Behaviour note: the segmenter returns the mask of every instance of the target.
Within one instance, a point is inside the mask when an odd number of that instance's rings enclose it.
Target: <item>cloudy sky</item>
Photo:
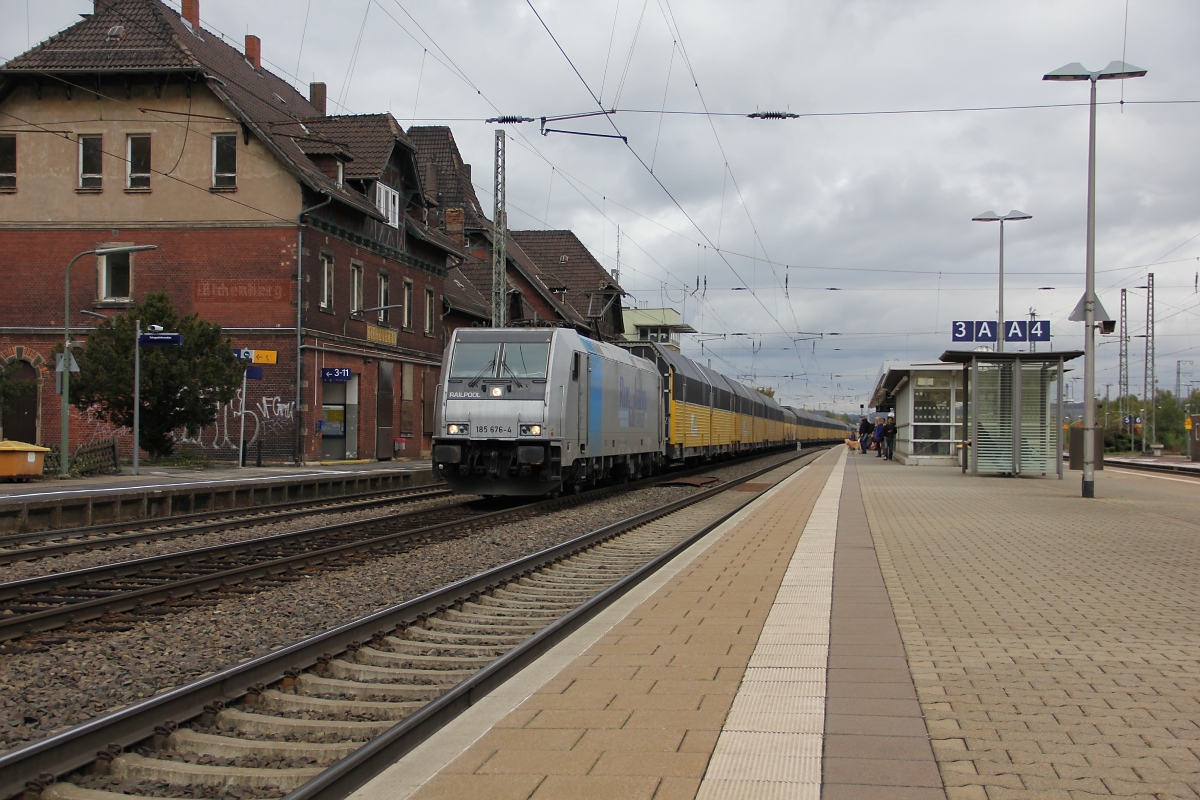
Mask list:
[[[546,123],[556,129],[628,137],[619,139],[539,132],[539,123],[508,126],[508,195],[512,228],[572,228],[609,270],[618,266],[629,305],[674,306],[702,334],[687,338],[685,352],[728,374],[776,388],[785,403],[852,411],[865,401],[884,360],[933,360],[951,345],[951,321],[996,318],[999,225],[970,221],[981,212],[1020,209],[1034,218],[1005,224],[1005,317],[1049,319],[1055,349],[1082,348],[1082,324],[1066,320],[1084,290],[1088,84],[1043,82],[1041,75],[1075,60],[1094,70],[1123,59],[1149,71],[1147,77],[1099,84],[1097,163],[1097,292],[1115,319],[1122,287],[1128,290],[1131,390],[1142,389],[1147,272],[1155,273],[1158,385],[1173,391],[1179,360],[1187,383],[1200,380],[1200,257],[1199,150],[1200,3],[1190,0],[1015,0],[999,3],[933,0],[495,0],[201,0],[202,24],[240,43],[247,32],[259,35],[269,68],[305,87],[313,79],[328,83],[333,113],[390,112],[404,124],[449,124],[474,172],[481,201],[490,210],[494,115],[542,118],[617,108],[617,114]],[[76,20],[92,0],[0,0],[0,60],[7,60]],[[1117,393],[1119,345],[1116,336],[1099,339],[1097,391]],[[792,112],[796,120],[750,119],[755,111]]]

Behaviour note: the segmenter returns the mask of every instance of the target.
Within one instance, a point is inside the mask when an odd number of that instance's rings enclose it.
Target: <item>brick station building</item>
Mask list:
[[[442,342],[443,286],[449,257],[462,258],[461,246],[425,221],[426,202],[413,145],[391,115],[326,116],[324,84],[312,84],[308,98],[261,66],[261,40],[248,34],[242,51],[201,27],[199,0],[183,0],[181,14],[157,0],[95,0],[94,13],[0,68],[0,270],[0,366],[18,361],[17,377],[38,383],[4,419],[3,437],[50,444],[59,440],[60,397],[55,393],[51,350],[63,337],[64,274],[73,257],[105,246],[157,244],[157,251],[78,259],[70,277],[71,338],[85,340],[94,319],[80,313],[119,314],[152,291],[167,291],[177,309],[219,323],[237,348],[276,351],[277,359],[247,391],[247,439],[270,460],[312,461],[421,455],[428,451]],[[218,409],[217,423],[181,445],[220,459],[235,459],[241,419],[238,401]],[[129,454],[130,434],[72,410],[71,447],[115,435]]]

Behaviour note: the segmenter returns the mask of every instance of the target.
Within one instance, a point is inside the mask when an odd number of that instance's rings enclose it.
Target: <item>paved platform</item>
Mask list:
[[[970,478],[953,469],[903,466],[838,449],[789,479],[681,556],[662,574],[598,618],[354,795],[357,800],[381,798],[853,798],[965,800],[1200,797],[1200,481],[1187,477],[1108,470],[1097,474],[1096,499],[1082,500],[1078,472],[1063,479]]]

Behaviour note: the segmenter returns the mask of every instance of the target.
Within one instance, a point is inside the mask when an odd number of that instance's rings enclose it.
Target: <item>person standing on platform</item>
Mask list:
[[[862,415],[858,428],[860,448],[862,453],[866,454],[869,446],[869,442],[873,429],[866,415]]]
[[[876,417],[875,424],[872,435],[873,446],[876,452],[876,457],[879,458],[883,457],[884,441],[884,424],[883,417]]]
[[[896,431],[895,411],[889,413],[888,417],[884,425],[884,432],[885,458],[889,460],[893,460]]]

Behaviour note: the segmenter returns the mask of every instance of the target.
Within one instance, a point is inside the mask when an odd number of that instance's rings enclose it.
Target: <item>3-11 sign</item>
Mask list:
[[[1012,320],[1004,323],[1004,342],[1050,342],[1050,323],[1046,320]],[[952,321],[952,342],[997,342],[998,322],[986,320],[982,321]]]

